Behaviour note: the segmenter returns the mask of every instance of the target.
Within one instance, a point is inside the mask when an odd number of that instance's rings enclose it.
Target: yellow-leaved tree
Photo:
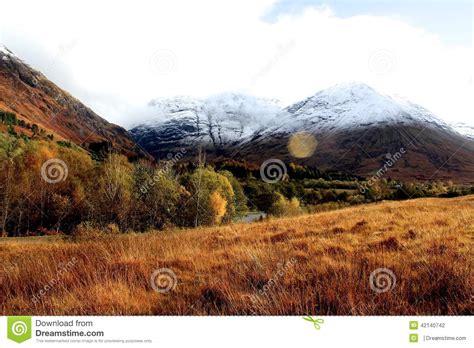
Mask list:
[[[214,223],[216,224],[220,224],[226,212],[227,208],[227,202],[223,196],[218,192],[220,191],[213,191],[210,197],[210,207],[212,211],[212,214],[214,218]]]
[[[193,226],[210,225],[231,221],[235,214],[234,191],[229,179],[225,176],[215,172],[213,168],[207,167],[200,167],[193,173],[184,179],[184,183],[188,192],[190,193],[190,198],[185,205],[181,207],[181,221],[183,225]]]

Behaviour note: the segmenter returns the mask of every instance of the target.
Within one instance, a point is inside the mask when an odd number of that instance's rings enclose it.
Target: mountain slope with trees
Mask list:
[[[144,154],[136,146],[132,138],[124,128],[110,123],[106,121],[85,105],[49,80],[41,73],[28,65],[6,48],[0,45],[0,113],[10,115],[8,121],[4,118],[0,119],[0,130],[9,127],[13,131],[29,135],[39,135],[48,136],[57,140],[72,142],[92,151],[113,148],[130,157]]]

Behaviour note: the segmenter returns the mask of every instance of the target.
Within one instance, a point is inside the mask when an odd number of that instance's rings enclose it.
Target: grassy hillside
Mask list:
[[[0,112],[4,111],[13,114],[15,118],[12,126],[15,132],[28,136],[32,134],[47,135],[59,140],[66,140],[83,147],[91,150],[104,142],[108,144],[121,153],[131,157],[144,155],[136,146],[129,133],[124,129],[108,122],[74,97],[50,81],[41,73],[33,69],[28,65],[16,57],[0,51]]]
[[[474,199],[473,195],[451,199],[422,199],[400,202],[385,202],[312,215],[271,220],[253,224],[239,224],[223,227],[111,236],[95,239],[67,240],[56,237],[0,240],[0,315],[20,314],[53,315],[169,314],[186,315],[221,314],[227,315],[244,314],[301,315],[305,314],[334,315],[405,315],[472,314],[474,310],[473,285]],[[164,267],[176,275],[176,279],[155,278],[155,288],[172,288],[166,293],[154,291],[150,280],[154,271]]]

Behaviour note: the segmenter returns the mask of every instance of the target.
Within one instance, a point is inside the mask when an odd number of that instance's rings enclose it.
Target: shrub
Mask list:
[[[281,198],[279,197],[283,197],[280,193],[276,192],[264,192],[266,193],[262,193],[258,194],[254,202],[259,210],[269,213],[271,209],[271,207]]]
[[[112,224],[108,224],[104,230],[104,233],[108,235],[116,235],[120,234],[120,230],[117,224],[111,223]]]
[[[295,197],[290,200],[286,199],[282,194],[277,193],[278,198],[270,207],[268,214],[276,216],[283,216],[296,215],[301,212],[299,200]]]
[[[100,237],[103,236],[103,232],[99,229],[93,226],[92,222],[84,221],[86,222],[82,222],[75,227],[72,233],[72,237],[75,239],[79,240],[88,239],[95,239]]]
[[[303,197],[303,199],[304,203],[309,204],[316,204],[322,200],[322,196],[320,192],[316,190],[312,189],[310,189],[306,191]]]

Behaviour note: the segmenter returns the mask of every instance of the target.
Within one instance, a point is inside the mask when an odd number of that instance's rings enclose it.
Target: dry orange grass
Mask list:
[[[402,202],[388,202],[305,216],[215,228],[155,233],[123,235],[106,239],[74,241],[35,238],[0,242],[0,314],[69,315],[139,315],[174,314],[178,315],[239,314],[299,315],[308,314],[333,315],[408,315],[473,314],[473,279],[474,196],[453,199],[424,199]],[[153,291],[150,282],[151,272],[162,267],[174,270],[178,281],[174,290],[164,294]],[[374,292],[369,283],[370,274],[377,268],[389,268],[397,278],[392,290],[381,293]],[[35,302],[31,299],[52,280],[57,278],[57,283]],[[75,259],[75,266],[58,278],[57,270]]]

